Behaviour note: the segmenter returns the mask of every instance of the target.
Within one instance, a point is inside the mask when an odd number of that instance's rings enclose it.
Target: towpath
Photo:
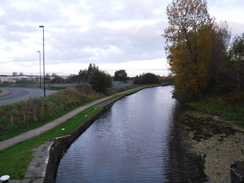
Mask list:
[[[29,131],[14,137],[0,142],[0,150],[6,149],[7,148],[18,143],[26,140],[36,136],[45,132],[53,128],[66,121],[70,118],[74,116],[84,110],[90,107],[100,103],[109,99],[113,97],[115,95],[111,95],[113,96],[106,97],[95,101],[80,107],[70,112],[65,115],[54,120],[40,127]]]

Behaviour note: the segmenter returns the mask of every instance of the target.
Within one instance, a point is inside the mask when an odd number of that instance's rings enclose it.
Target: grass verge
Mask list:
[[[187,103],[187,105],[203,112],[205,112],[212,115],[216,115],[219,116],[224,119],[232,122],[244,127],[244,107],[240,106],[234,106],[219,104],[215,102],[205,101],[193,101],[195,102],[191,102]]]
[[[146,88],[156,87],[160,85],[143,85],[145,86],[140,86],[129,90],[127,91],[122,92],[114,96],[113,99],[118,99],[130,94],[131,94]]]
[[[47,123],[60,117],[75,109],[79,107],[80,106],[77,106],[75,107],[70,108],[66,111],[61,111],[57,114],[49,118],[44,119],[38,122],[33,123],[29,123],[25,125],[14,125],[12,129],[6,132],[2,132],[0,136],[0,141],[2,141],[16,136],[33,129],[37,128],[46,124]]]
[[[15,145],[4,150],[0,151],[0,171],[2,175],[6,174],[11,176],[11,179],[23,179],[27,168],[29,164],[33,157],[32,154],[32,149],[37,147],[44,143],[46,140],[65,135],[69,134],[69,132],[73,130],[79,126],[83,123],[88,119],[100,111],[103,108],[94,107],[90,107],[78,114],[56,127],[42,134],[28,140],[19,143]],[[63,127],[66,130],[62,130]]]
[[[67,88],[49,96],[45,97],[31,98],[27,100],[21,101],[8,105],[0,106],[0,141],[5,140],[32,129],[34,129],[47,123],[75,109],[76,108],[98,99],[102,97],[102,95],[93,91],[93,90],[87,87],[79,86]]]

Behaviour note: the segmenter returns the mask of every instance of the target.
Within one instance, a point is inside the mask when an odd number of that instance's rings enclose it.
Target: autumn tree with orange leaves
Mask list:
[[[174,83],[175,87],[174,96],[182,99],[186,99],[200,97],[208,85],[209,77],[209,72],[210,66],[213,60],[213,54],[214,56],[213,48],[216,43],[217,34],[216,30],[219,30],[212,19],[211,19],[207,9],[207,2],[204,0],[173,0],[171,4],[168,5],[167,12],[169,27],[164,30],[164,36],[166,40],[166,44],[165,48],[169,65],[174,77]],[[225,48],[220,47],[225,51]]]

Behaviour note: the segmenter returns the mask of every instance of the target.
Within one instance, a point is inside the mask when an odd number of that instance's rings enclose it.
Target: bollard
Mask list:
[[[0,179],[2,182],[3,183],[8,183],[8,181],[10,177],[9,175],[4,175],[0,177]]]

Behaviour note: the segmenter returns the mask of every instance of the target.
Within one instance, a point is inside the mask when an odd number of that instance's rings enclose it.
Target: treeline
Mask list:
[[[167,83],[171,83],[171,76],[165,77],[158,76],[152,73],[144,73],[133,78],[129,78],[127,75],[126,71],[122,69],[117,71],[115,71],[114,76],[112,76],[106,72],[99,69],[99,67],[94,64],[90,63],[87,69],[82,70],[82,69],[79,71],[78,75],[73,75],[66,79],[68,80],[70,78],[71,82],[77,84],[77,83],[82,84],[87,84],[91,85],[92,89],[98,92],[105,93],[109,90],[108,89],[112,87],[112,81],[117,81],[120,83],[125,83],[129,80],[135,84],[154,84]],[[60,76],[56,76],[50,83],[54,83],[54,81],[59,81]]]
[[[112,81],[117,81],[114,83],[116,86],[119,84],[128,82],[132,84],[161,84],[163,83],[172,84],[172,76],[170,75],[166,77],[167,76],[159,76],[152,73],[144,73],[140,75],[138,75],[134,77],[128,77],[126,71],[122,69],[117,71],[115,71],[114,76],[112,76],[105,71],[99,69],[99,67],[94,64],[90,63],[87,69],[82,70],[82,68],[77,75],[73,74],[66,78],[65,78],[54,73],[52,75],[46,74],[45,77],[45,82],[48,87],[49,83],[54,84],[66,84],[85,85],[89,85],[94,91],[106,94],[111,91],[111,89],[113,85]],[[24,85],[22,86],[35,85],[39,84],[37,85],[43,86],[43,80],[40,84],[40,78],[35,81],[34,80],[30,80],[26,78],[22,78],[22,79],[17,80],[15,84],[19,86]],[[127,86],[129,85],[124,85]]]
[[[134,84],[159,84],[161,79],[160,77],[155,75],[156,74],[150,73],[145,73],[141,75],[135,77],[133,81]]]
[[[166,40],[166,44],[165,48],[168,62],[174,78],[174,86],[175,84],[174,96],[182,100],[188,100],[201,97],[209,93],[230,93],[228,92],[238,93],[243,92],[244,88],[244,35],[236,36],[233,40],[226,23],[221,23],[219,24],[209,15],[206,1],[198,0],[174,0],[167,6],[167,13],[169,25],[165,30],[163,35]]]

